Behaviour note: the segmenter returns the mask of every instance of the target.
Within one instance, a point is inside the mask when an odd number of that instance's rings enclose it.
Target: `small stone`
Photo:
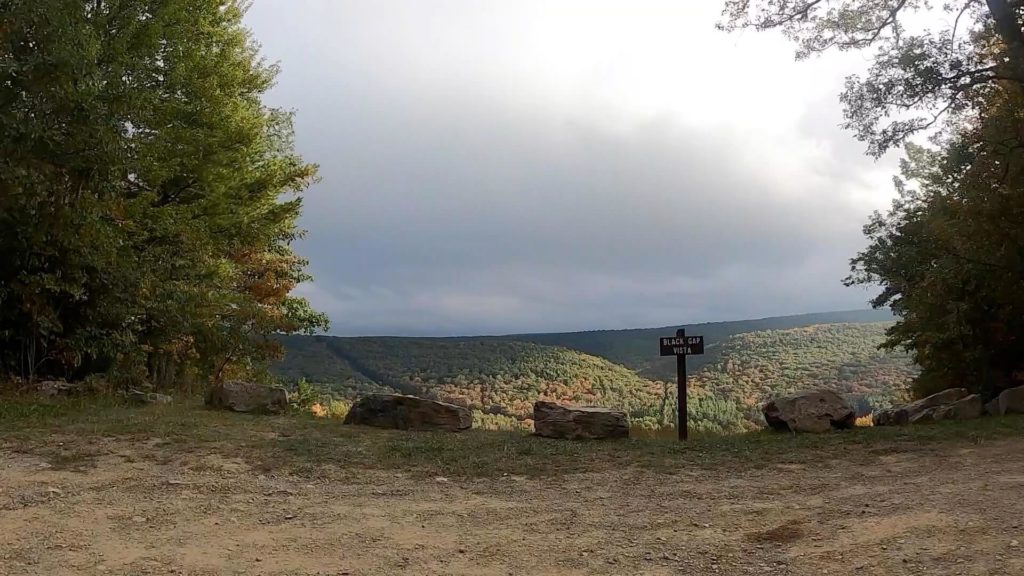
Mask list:
[[[1017,540],[1011,540],[1010,545],[1012,547],[1018,547],[1019,545],[1019,541]]]
[[[295,516],[296,515],[288,513],[290,514],[287,514],[283,517],[287,520],[290,520],[295,518]]]
[[[435,477],[434,480],[439,483],[448,483],[449,479],[445,477]]]
[[[134,516],[133,518],[132,516],[132,521],[136,523],[144,523],[148,520],[144,517],[140,516]]]

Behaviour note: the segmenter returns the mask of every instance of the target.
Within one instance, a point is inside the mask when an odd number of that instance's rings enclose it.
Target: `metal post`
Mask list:
[[[679,441],[686,441],[688,437],[687,391],[687,381],[686,354],[677,354],[677,432]],[[677,332],[677,337],[682,338],[685,344],[685,329],[679,329]]]

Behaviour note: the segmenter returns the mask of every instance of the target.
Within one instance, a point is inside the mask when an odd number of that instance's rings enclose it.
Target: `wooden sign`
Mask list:
[[[678,329],[675,337],[666,337],[660,338],[660,356],[677,356],[677,426],[678,438],[682,441],[688,439],[687,388],[686,359],[687,355],[697,355],[704,354],[704,336],[687,336],[684,329]]]
[[[686,336],[680,337],[664,337],[660,339],[660,356],[699,355],[704,354],[704,340],[703,336]]]

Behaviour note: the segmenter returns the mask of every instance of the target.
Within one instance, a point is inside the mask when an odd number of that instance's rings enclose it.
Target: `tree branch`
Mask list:
[[[954,21],[951,33],[950,42],[951,48],[955,42],[955,38],[958,30],[959,22],[961,18],[971,6],[977,4],[977,0],[968,0],[961,9],[958,13]]]

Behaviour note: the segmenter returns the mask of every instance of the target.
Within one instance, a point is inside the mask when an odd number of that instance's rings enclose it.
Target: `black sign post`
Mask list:
[[[685,441],[688,437],[687,390],[687,377],[686,356],[704,354],[704,343],[703,336],[686,336],[685,329],[678,329],[675,337],[664,337],[660,339],[660,356],[677,356],[677,430],[679,441]]]

